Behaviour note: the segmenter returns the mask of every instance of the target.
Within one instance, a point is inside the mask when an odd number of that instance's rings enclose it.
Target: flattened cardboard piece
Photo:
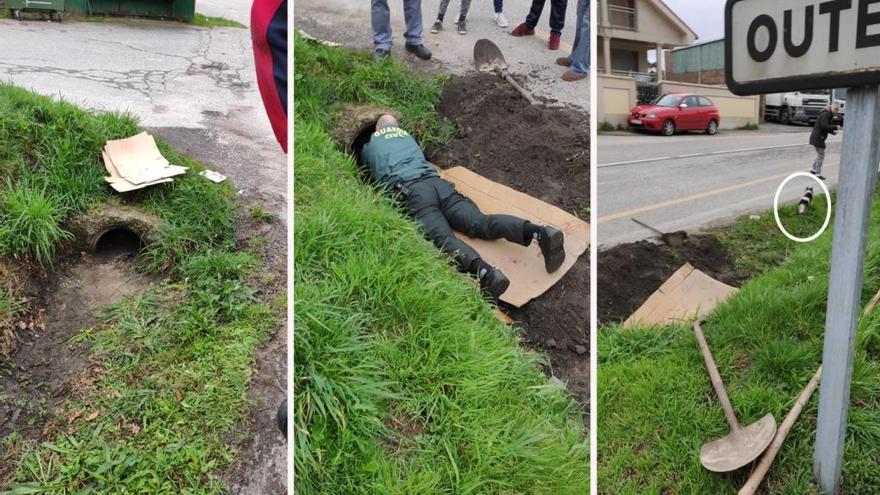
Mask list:
[[[145,131],[132,137],[116,140],[108,140],[105,146],[105,150],[120,176],[129,182],[135,184],[142,184],[159,180],[185,173],[186,168],[172,165],[162,156],[153,137]]]
[[[111,175],[105,179],[115,191],[122,193],[140,189],[150,186],[163,183],[172,182],[173,178],[166,178],[140,184],[134,184],[121,177],[112,161],[106,151],[102,150],[102,155],[106,170]]]
[[[624,322],[624,327],[629,328],[639,325],[655,326],[689,322],[695,318],[706,316],[719,304],[735,293],[738,289],[719,282],[686,262],[682,267],[678,270],[656,291],[650,296],[640,308]]]
[[[490,264],[501,269],[510,280],[510,287],[499,299],[516,307],[520,307],[545,292],[561,279],[587,249],[590,242],[589,224],[557,207],[548,204],[536,198],[491,181],[463,167],[455,167],[441,171],[441,177],[453,183],[459,192],[474,201],[481,211],[487,214],[508,214],[520,217],[540,225],[547,224],[555,226],[565,233],[566,260],[555,273],[546,273],[544,261],[536,242],[526,247],[503,240],[489,241],[470,238],[458,232],[454,234],[472,247]]]

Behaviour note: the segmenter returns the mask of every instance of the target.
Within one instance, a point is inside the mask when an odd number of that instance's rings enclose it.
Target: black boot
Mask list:
[[[422,44],[416,45],[408,44],[408,43],[404,45],[407,52],[413,53],[417,57],[421,59],[426,60],[430,59],[432,55],[430,50]]]
[[[481,288],[497,299],[506,291],[510,283],[509,279],[497,268],[492,267],[485,270],[482,270],[479,279]]]
[[[287,437],[287,400],[285,399],[278,407],[276,415],[276,419],[277,425],[279,429],[283,434],[286,439]]]
[[[549,225],[546,225],[540,228],[538,240],[540,249],[544,257],[545,263],[545,268],[548,273],[552,273],[559,269],[565,260],[564,241],[564,236],[563,232]]]

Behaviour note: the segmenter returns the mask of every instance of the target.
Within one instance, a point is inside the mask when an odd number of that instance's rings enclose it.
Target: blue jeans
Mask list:
[[[579,23],[571,55],[569,57],[571,64],[571,69],[574,73],[589,75],[590,55],[590,23],[589,0],[579,0],[577,7],[577,19]]]
[[[495,13],[501,13],[503,10],[503,0],[494,0],[494,9]]]
[[[390,50],[392,46],[392,32],[388,0],[371,0],[371,19],[373,34],[373,41],[375,49]],[[406,29],[404,36],[406,43],[410,45],[422,45],[422,23],[421,0],[403,0]]]

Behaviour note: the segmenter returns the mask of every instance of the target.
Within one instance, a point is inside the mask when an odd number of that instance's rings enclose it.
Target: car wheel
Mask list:
[[[718,123],[714,120],[710,120],[706,129],[706,133],[710,135],[714,135],[717,133],[718,127]]]
[[[787,125],[791,124],[791,120],[790,109],[787,107],[783,107],[783,108],[780,113],[780,122],[783,124]]]
[[[675,124],[670,118],[663,123],[661,130],[662,135],[667,136],[672,136],[675,132]]]

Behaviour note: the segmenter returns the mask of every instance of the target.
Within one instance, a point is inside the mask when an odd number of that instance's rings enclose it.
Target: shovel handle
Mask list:
[[[505,80],[512,86],[532,105],[538,105],[537,101],[508,74],[504,73],[502,76],[504,80]]]
[[[694,324],[694,332],[708,371],[710,376],[711,381],[719,400],[728,423],[732,431],[737,431],[742,428],[735,415],[724,385],[719,373],[716,365],[701,328],[701,324],[706,320],[700,320]]]

